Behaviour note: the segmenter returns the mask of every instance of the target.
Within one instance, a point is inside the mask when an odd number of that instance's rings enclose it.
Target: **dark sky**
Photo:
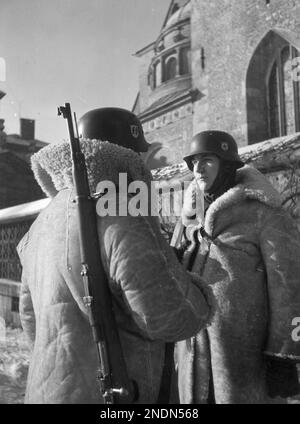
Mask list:
[[[0,103],[0,118],[4,118],[7,133],[19,133],[19,117],[36,119],[36,138],[46,142],[60,141],[68,136],[64,119],[56,117],[56,107],[68,101],[79,117],[89,109],[106,106],[116,106],[131,109],[138,90],[138,67],[139,61],[133,54],[157,38],[171,0],[0,0],[0,58],[5,59],[6,69],[4,82],[0,74],[0,90],[8,93]]]

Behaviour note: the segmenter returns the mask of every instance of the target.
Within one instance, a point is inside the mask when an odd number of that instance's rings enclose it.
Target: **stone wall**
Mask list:
[[[193,119],[191,111],[184,113],[184,117],[180,115],[180,108],[169,113],[171,114],[169,123],[165,124],[161,122],[155,122],[155,127],[151,132],[147,132],[147,128],[145,134],[146,138],[149,143],[153,143],[151,150],[145,158],[147,164],[151,162],[151,168],[159,168],[180,162],[187,151],[189,144],[188,142],[192,136],[193,128]],[[184,106],[185,112],[188,106]],[[160,121],[158,117],[156,121]]]

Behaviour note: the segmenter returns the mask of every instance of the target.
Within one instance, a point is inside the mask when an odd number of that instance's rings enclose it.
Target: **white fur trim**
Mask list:
[[[217,305],[217,301],[216,303],[215,297],[211,288],[198,274],[190,271],[187,271],[190,276],[191,276],[193,283],[197,285],[201,290],[204,297],[210,309],[208,318],[206,319],[206,323],[204,327],[202,328],[206,328],[211,324],[216,311]]]
[[[119,173],[127,173],[128,177],[128,182],[136,180],[144,181],[149,187],[152,179],[151,174],[138,154],[131,150],[115,144],[110,143],[106,141],[92,140],[80,140],[81,149],[85,157],[91,193],[95,191],[97,184],[101,181],[108,180],[113,182],[118,186],[119,177]],[[61,189],[73,187],[72,168],[69,142],[62,142],[64,143],[51,144],[45,147],[31,157],[32,168],[35,178],[48,197],[54,197]]]
[[[228,207],[238,203],[246,199],[253,199],[265,204],[273,208],[281,208],[281,199],[279,194],[263,174],[251,166],[245,165],[245,166],[237,170],[236,179],[237,185],[227,191],[213,202],[209,207],[206,213],[205,225],[205,229],[210,235],[212,232],[214,219],[218,212]]]
[[[264,351],[264,354],[269,357],[272,357],[287,360],[292,360],[298,363],[300,362],[300,357],[296,355],[288,354],[273,353],[273,352]]]

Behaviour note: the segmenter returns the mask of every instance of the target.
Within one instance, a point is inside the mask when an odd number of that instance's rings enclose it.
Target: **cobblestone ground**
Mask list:
[[[5,335],[1,334],[0,337],[0,404],[22,404],[24,400],[24,395],[29,362],[29,352],[22,331],[19,329],[7,328]],[[289,399],[289,403],[294,404],[300,404],[300,395]],[[299,369],[299,378],[300,376],[300,367]]]

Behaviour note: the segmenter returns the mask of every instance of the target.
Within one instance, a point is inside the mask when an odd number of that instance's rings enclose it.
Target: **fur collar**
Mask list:
[[[281,199],[279,194],[273,187],[266,177],[256,169],[247,165],[237,170],[236,179],[237,185],[230,189],[212,203],[209,207],[206,213],[205,224],[205,228],[208,233],[212,233],[213,223],[215,217],[218,212],[243,201],[247,199],[252,199],[269,206],[273,208],[281,208]]]
[[[132,150],[105,141],[93,140],[80,140],[81,148],[85,156],[90,187],[91,192],[95,192],[97,184],[101,181],[108,180],[118,185],[119,179],[119,173],[127,173],[128,177],[128,182],[136,180],[140,180],[145,182],[150,187],[152,177],[150,172],[146,167],[140,156]],[[31,160],[33,173],[36,179],[42,189],[48,197],[54,197],[61,190],[65,188],[72,188],[73,184],[71,159],[70,154],[70,144],[67,142],[48,145],[32,156]]]

